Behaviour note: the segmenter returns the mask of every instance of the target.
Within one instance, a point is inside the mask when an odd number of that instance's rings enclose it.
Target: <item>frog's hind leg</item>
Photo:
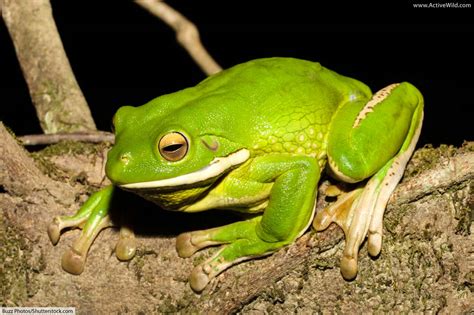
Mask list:
[[[334,205],[318,213],[313,224],[317,230],[323,230],[332,222],[339,224],[344,230],[346,237],[346,243],[341,262],[341,272],[345,279],[353,279],[357,273],[357,258],[360,245],[368,233],[368,252],[373,256],[378,255],[381,249],[382,235],[382,220],[386,205],[393,191],[403,175],[407,163],[415,148],[421,129],[423,114],[423,102],[421,94],[411,85],[405,83],[390,86],[375,94],[373,98],[365,104],[357,103],[350,104],[341,110],[337,115],[346,115],[331,127],[337,129],[328,142],[329,163],[334,176],[347,182],[356,182],[372,176],[363,189],[358,191],[351,200],[347,201],[347,197],[340,197]],[[369,137],[377,137],[376,142]],[[377,135],[376,131],[383,132]]]
[[[386,167],[379,171],[375,176],[378,182],[376,190],[378,194],[369,227],[368,242],[368,250],[370,255],[376,256],[381,252],[383,222],[383,215],[387,204],[398,183],[402,177],[408,162],[415,149],[421,130],[421,121],[423,116],[423,112],[421,112],[420,122],[416,128],[413,137],[402,146],[400,153],[387,163]]]
[[[284,246],[288,242],[267,242],[262,240],[256,233],[257,227],[260,223],[261,215],[251,219],[230,224],[222,227],[189,233],[185,233],[186,238],[191,237],[192,241],[199,245],[195,246],[202,248],[207,246],[219,244],[224,244],[218,251],[204,262],[194,268],[190,277],[190,284],[193,289],[198,292],[202,291],[210,281],[227,268],[242,261],[267,255]],[[183,239],[178,238],[177,245],[179,255],[182,256],[183,252],[179,244]]]
[[[249,226],[253,226],[253,224],[249,224],[248,220],[246,221],[240,221],[225,226],[208,229],[182,233],[176,238],[176,249],[179,257],[184,258],[190,257],[199,250],[207,247],[229,243],[243,237]]]

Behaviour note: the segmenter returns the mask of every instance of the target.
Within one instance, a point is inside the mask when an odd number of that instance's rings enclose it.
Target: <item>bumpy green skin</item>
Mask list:
[[[278,153],[316,157],[320,161],[325,160],[326,140],[331,120],[338,107],[350,100],[358,99],[366,101],[371,95],[370,89],[361,82],[337,74],[323,67],[319,63],[287,58],[271,58],[252,61],[231,68],[211,77],[194,87],[159,97],[140,107],[123,107],[116,113],[115,120],[116,144],[110,153],[107,166],[107,175],[117,184],[149,181],[189,173],[204,167],[216,156],[225,156],[241,148],[250,149],[252,157]],[[189,137],[191,143],[189,152],[186,158],[178,163],[167,163],[157,151],[157,140],[172,130],[181,132]],[[205,137],[209,143],[216,139],[220,145],[218,151],[214,152],[199,144]],[[131,152],[129,163],[124,168],[119,158],[123,152]]]
[[[289,58],[269,58],[247,62],[216,74],[194,87],[159,97],[140,107],[122,107],[114,117],[116,143],[109,153],[106,168],[107,175],[116,186],[162,180],[206,170],[217,158],[225,158],[240,150],[247,150],[250,156],[243,162],[219,174],[191,184],[131,190],[157,203],[166,209],[193,212],[217,208],[263,213],[251,220],[236,223],[220,228],[194,233],[189,246],[177,246],[183,256],[189,256],[199,249],[212,244],[228,244],[208,264],[211,271],[209,278],[236,262],[246,258],[264,255],[292,242],[307,229],[312,219],[318,181],[328,158],[334,175],[347,181],[358,181],[370,177],[382,168],[410,142],[416,125],[421,123],[422,96],[411,84],[403,83],[387,93],[387,97],[373,108],[364,107],[372,97],[370,89],[361,82],[338,74],[323,67],[318,63]],[[163,136],[172,132],[179,132],[187,138],[189,150],[183,159],[173,162],[166,160],[160,153],[158,143]],[[195,278],[191,280],[194,289],[201,290],[210,279],[202,279],[204,273],[193,273]],[[113,191],[108,188],[94,198],[106,198]]]

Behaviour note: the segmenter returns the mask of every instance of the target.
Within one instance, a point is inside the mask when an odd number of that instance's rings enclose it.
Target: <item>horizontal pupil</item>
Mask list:
[[[163,148],[163,151],[169,152],[173,152],[178,150],[184,145],[182,144],[172,144],[174,145],[170,145]]]

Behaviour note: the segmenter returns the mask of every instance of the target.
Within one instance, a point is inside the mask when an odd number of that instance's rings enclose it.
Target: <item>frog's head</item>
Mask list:
[[[106,167],[106,174],[114,184],[124,189],[132,191],[163,206],[168,209],[178,209],[187,204],[191,203],[218,179],[236,166],[246,161],[249,157],[249,152],[240,145],[225,137],[220,127],[215,126],[220,121],[211,115],[203,114],[203,106],[187,100],[180,100],[178,96],[165,95],[141,107],[122,107],[116,114],[113,121],[116,137],[115,144],[109,152]]]

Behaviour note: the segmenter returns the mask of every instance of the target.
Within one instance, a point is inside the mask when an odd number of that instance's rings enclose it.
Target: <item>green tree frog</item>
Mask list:
[[[346,242],[340,265],[343,277],[350,280],[356,276],[359,247],[367,236],[369,255],[378,255],[381,249],[382,235],[382,217],[389,198],[402,175],[419,137],[423,116],[423,98],[419,91],[409,83],[392,84],[373,94],[365,84],[322,67],[319,63],[289,58],[267,58],[246,62],[209,77],[196,86],[159,97],[140,107],[121,107],[114,117],[116,143],[107,155],[106,174],[113,184],[93,194],[74,216],[56,217],[47,230],[53,244],[58,242],[61,230],[67,227],[82,227],[82,234],[63,255],[62,266],[68,272],[79,275],[83,270],[89,248],[100,230],[111,225],[108,213],[113,192],[116,187],[138,194],[167,210],[194,212],[216,209],[228,209],[252,214],[251,218],[221,227],[181,234],[177,237],[176,245],[179,257],[189,257],[202,248],[217,245],[222,246],[211,258],[194,268],[190,276],[190,285],[196,291],[202,291],[210,281],[227,268],[241,261],[270,254],[292,243],[312,225],[318,230],[323,230],[332,222],[339,224],[345,232]],[[349,183],[362,182],[358,188],[342,196],[331,206],[315,215],[315,204],[318,182],[324,168],[336,179]],[[135,251],[134,232],[124,227],[115,252],[120,259],[131,259]]]

